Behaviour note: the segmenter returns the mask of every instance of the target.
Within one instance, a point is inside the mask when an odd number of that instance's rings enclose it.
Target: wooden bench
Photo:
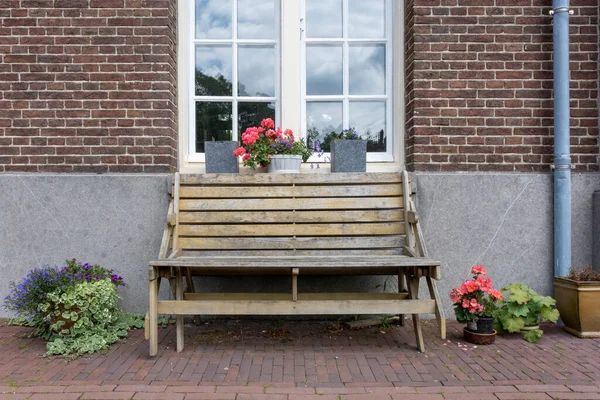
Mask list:
[[[395,173],[237,174],[175,175],[172,190],[173,200],[170,205],[158,260],[151,262],[149,270],[149,306],[146,335],[150,342],[150,355],[156,355],[158,347],[157,318],[159,314],[176,315],[177,351],[183,350],[183,315],[343,315],[374,314],[401,315],[402,325],[406,314],[412,314],[418,350],[425,351],[418,314],[435,313],[439,326],[441,338],[445,338],[445,320],[435,281],[440,278],[439,261],[428,259],[411,192],[409,174]],[[398,293],[298,293],[298,281],[304,275],[393,275],[398,277]],[[192,276],[231,275],[257,275],[291,275],[291,286],[287,293],[195,293]],[[174,300],[158,300],[161,277],[169,280]],[[420,278],[425,278],[432,299],[418,299]]]

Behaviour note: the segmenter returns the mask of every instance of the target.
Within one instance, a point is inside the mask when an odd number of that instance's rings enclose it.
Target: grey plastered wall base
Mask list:
[[[63,265],[66,258],[74,258],[112,268],[125,278],[127,287],[119,289],[124,298],[123,303],[129,311],[145,312],[147,305],[147,281],[148,261],[157,257],[166,216],[169,198],[167,191],[168,174],[150,175],[13,174],[0,175],[0,267],[3,277],[0,281],[0,296],[3,300],[8,293],[10,281],[20,280],[30,269],[44,265]],[[7,311],[0,307],[0,315],[7,316]]]
[[[205,144],[205,149],[206,173],[239,173],[239,163],[237,158],[233,154],[234,150],[238,147],[238,143],[234,141],[207,141]]]
[[[469,271],[470,266],[480,264],[486,267],[495,286],[499,288],[511,282],[524,282],[543,294],[552,295],[553,257],[553,182],[551,174],[475,173],[416,173],[418,191],[417,206],[430,256],[442,261],[442,278],[439,287],[448,316],[454,317],[448,295],[451,289],[470,276]],[[577,268],[591,263],[593,249],[592,226],[592,199],[594,191],[600,189],[600,173],[579,173],[572,176],[572,265]]]
[[[66,258],[73,257],[115,269],[125,277],[128,285],[123,291],[125,308],[130,311],[145,312],[147,305],[147,262],[157,257],[165,221],[169,198],[167,191],[168,175],[87,175],[1,174],[0,181],[0,267],[4,278],[0,282],[0,300],[7,296],[9,281],[20,280],[29,269],[46,264],[61,265]],[[541,293],[551,295],[553,265],[552,240],[552,174],[507,174],[415,173],[418,190],[417,205],[430,255],[442,261],[442,280],[438,284],[448,317],[453,317],[448,292],[469,276],[470,265],[479,264],[486,266],[497,287],[516,281],[526,282]],[[591,263],[593,250],[592,223],[592,193],[600,188],[600,173],[573,174],[573,265],[579,267]],[[209,291],[290,291],[290,279],[257,277],[224,277],[198,279],[199,288]],[[359,277],[304,277],[299,280],[300,291],[381,291],[384,278]],[[166,283],[162,287],[162,297],[168,296],[168,289]],[[0,315],[7,316],[6,310],[0,308]],[[388,283],[393,289],[395,284],[391,279]]]

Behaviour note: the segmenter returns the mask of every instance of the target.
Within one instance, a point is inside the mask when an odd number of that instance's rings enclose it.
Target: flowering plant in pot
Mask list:
[[[291,158],[297,160],[297,169],[299,170],[300,162],[306,162],[313,153],[304,142],[295,138],[293,131],[288,129],[283,130],[279,127],[275,127],[274,121],[269,118],[262,120],[260,127],[249,127],[242,135],[242,145],[234,151],[234,155],[242,157],[243,165],[254,169],[258,166],[263,167],[271,166],[275,158]],[[270,168],[269,172],[277,172]]]
[[[503,295],[500,291],[493,289],[492,280],[486,276],[486,269],[482,266],[477,265],[472,267],[471,272],[473,275],[472,279],[466,280],[457,288],[451,290],[450,297],[454,305],[455,314],[457,321],[468,325],[468,330],[483,334],[493,334],[493,320],[497,302],[503,299]]]

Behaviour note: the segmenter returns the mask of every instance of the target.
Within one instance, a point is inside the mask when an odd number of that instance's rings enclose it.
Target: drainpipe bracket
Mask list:
[[[570,9],[567,7],[563,7],[559,8],[552,10],[549,11],[549,15],[552,16],[558,13],[567,12],[568,12],[569,15],[574,15],[574,10]]]

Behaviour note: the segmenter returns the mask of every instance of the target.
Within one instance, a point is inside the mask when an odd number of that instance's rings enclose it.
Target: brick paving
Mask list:
[[[81,357],[73,361],[57,357],[45,358],[43,341],[28,337],[31,329],[11,326],[0,326],[0,399],[60,400],[81,399],[129,399],[192,400],[199,399],[274,400],[449,399],[600,399],[600,339],[577,339],[553,325],[544,325],[545,335],[538,344],[529,344],[517,335],[498,337],[495,346],[475,346],[462,341],[462,326],[450,322],[447,340],[438,339],[433,322],[423,321],[427,353],[417,353],[412,327],[374,327],[357,330],[345,329],[335,321],[230,320],[205,321],[201,326],[186,325],[186,349],[180,355],[174,351],[175,326],[160,329],[159,356],[148,358],[148,345],[141,330],[131,332],[127,341],[114,345],[107,353]]]

